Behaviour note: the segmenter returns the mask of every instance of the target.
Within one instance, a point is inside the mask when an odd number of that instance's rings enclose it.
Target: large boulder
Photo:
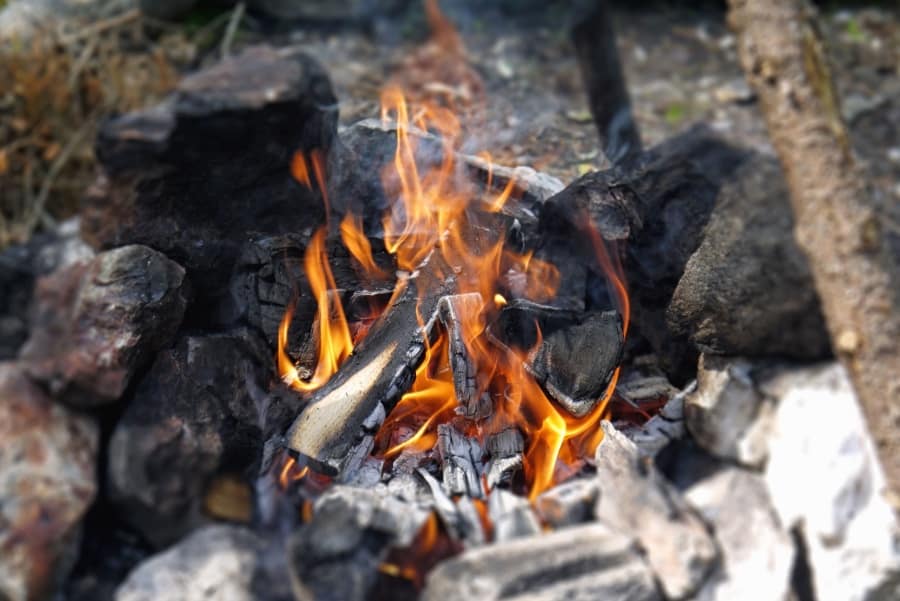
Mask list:
[[[171,343],[180,324],[188,302],[184,269],[160,253],[144,246],[131,245],[102,253],[88,261],[80,261],[39,280],[35,293],[31,336],[20,353],[30,375],[43,384],[57,397],[69,404],[86,407],[112,402],[120,398],[135,374],[151,360],[155,352]]]
[[[207,522],[210,516],[206,500],[210,496],[224,504],[220,477],[228,477],[231,483],[224,492],[232,490],[251,498],[250,487],[258,472],[265,440],[272,431],[285,428],[287,423],[271,424],[280,414],[284,423],[292,417],[290,410],[282,412],[266,392],[273,368],[269,353],[250,331],[242,330],[233,333],[182,337],[174,348],[159,353],[150,370],[137,385],[134,395],[116,426],[109,444],[108,496],[121,515],[149,540],[159,546],[170,544],[191,530]]]
[[[170,97],[156,107],[111,119],[99,129],[96,152],[105,172],[86,199],[82,230],[86,240],[100,249],[138,242],[162,251],[185,266],[198,295],[198,322],[213,316],[208,309],[224,295],[235,258],[254,232],[277,234],[304,231],[324,213],[321,197],[293,179],[290,167],[295,151],[328,150],[335,133],[338,107],[327,76],[315,60],[294,51],[279,51],[266,47],[256,47],[184,78]]]
[[[98,429],[91,419],[74,413],[63,406],[56,404],[25,375],[19,363],[0,363],[0,510],[0,599],[7,601],[35,601],[50,598],[66,577],[74,562],[79,542],[80,523],[96,494],[95,469],[98,445]]]
[[[674,335],[687,337],[699,350],[709,353],[750,356],[779,356],[807,359],[824,358],[830,353],[830,344],[808,263],[793,236],[793,216],[782,171],[774,158],[756,155],[738,168],[732,178],[723,182],[715,208],[703,233],[702,241],[687,263],[666,311],[666,322]]]

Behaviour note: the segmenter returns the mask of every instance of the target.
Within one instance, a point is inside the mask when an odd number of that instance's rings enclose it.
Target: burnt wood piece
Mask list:
[[[451,540],[462,542],[466,547],[482,545],[485,541],[485,535],[478,512],[471,498],[466,496],[460,497],[456,503],[446,494],[443,488],[436,478],[423,468],[419,468],[415,471],[429,490],[431,494],[434,509],[444,525]]]
[[[295,51],[256,47],[184,78],[173,93],[158,106],[111,119],[102,125],[95,145],[104,173],[86,199],[82,228],[85,239],[98,249],[138,242],[163,252],[184,266],[198,294],[196,320],[202,323],[215,315],[207,309],[221,299],[241,246],[255,232],[274,234],[305,231],[323,212],[320,196],[292,179],[289,166],[295,150],[328,149],[336,132],[337,104],[326,74],[314,60]]]
[[[534,354],[529,364],[530,371],[548,394],[573,416],[584,417],[596,406],[608,384],[614,370],[620,361],[624,345],[621,318],[615,311],[599,313],[589,313],[577,323],[545,335],[541,344]]]
[[[540,534],[541,530],[540,524],[528,500],[509,491],[500,489],[492,492],[488,500],[488,513],[490,521],[493,526],[493,542],[500,543],[517,538]]]
[[[480,310],[484,301],[478,292],[444,297],[439,303],[439,317],[447,335],[451,369],[456,397],[463,410],[463,414],[470,419],[482,419],[491,415],[492,407],[489,397],[486,404],[478,392],[477,367],[469,354],[462,323],[467,318],[472,319]]]
[[[468,437],[461,433],[451,424],[440,424],[437,429],[438,439],[438,447],[443,466],[443,486],[448,495],[463,495],[481,499],[485,495],[481,485],[480,468],[483,451],[477,441]]]
[[[514,477],[523,467],[524,438],[518,428],[510,427],[496,433],[488,435],[486,441],[486,448],[490,458],[484,469],[486,488],[491,490],[500,485],[508,485]]]
[[[403,288],[364,340],[332,379],[312,395],[306,408],[297,418],[287,434],[286,441],[289,449],[306,458],[317,471],[334,475],[344,471],[348,452],[367,435],[375,431],[413,381],[416,368],[424,357],[426,338],[431,336],[437,321],[438,305],[441,298],[453,292],[456,278],[435,251],[413,275],[402,283]],[[425,322],[419,325],[420,316]]]
[[[624,349],[621,317],[614,311],[584,313],[539,304],[518,298],[505,307],[498,318],[487,330],[491,340],[500,346],[530,351],[525,367],[542,386],[547,394],[574,416],[581,417],[589,413],[600,399]]]
[[[422,601],[465,601],[476,599],[483,601],[518,600],[529,598],[551,601],[578,599],[614,599],[622,601],[661,601],[652,573],[634,547],[630,538],[599,523],[594,523],[467,550],[462,554],[441,563],[428,575]]]
[[[609,161],[614,164],[621,163],[638,154],[641,150],[640,134],[632,113],[629,96],[617,48],[613,24],[608,2],[604,0],[583,0],[575,5],[579,8],[571,34],[576,51],[581,75],[588,93],[590,108],[600,137],[601,149]]]

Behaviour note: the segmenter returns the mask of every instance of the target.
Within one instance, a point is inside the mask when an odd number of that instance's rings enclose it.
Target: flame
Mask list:
[[[375,262],[372,253],[371,245],[363,230],[362,219],[351,214],[347,214],[340,224],[340,232],[344,246],[348,249],[367,277],[371,279],[386,279],[387,275]]]
[[[302,379],[295,365],[286,353],[289,329],[294,311],[293,302],[288,308],[279,327],[277,353],[279,372],[284,382],[296,390],[303,392],[308,392],[318,389],[327,382],[351,353],[354,347],[348,323],[341,303],[335,292],[337,287],[327,259],[325,248],[325,229],[321,228],[315,233],[306,252],[304,261],[305,271],[313,296],[316,300],[317,306],[316,322],[318,339],[316,368],[311,378],[307,381]]]
[[[291,483],[303,479],[309,471],[308,466],[298,467],[295,457],[287,456],[280,471],[278,478],[278,482],[282,490],[286,490]]]
[[[383,89],[381,117],[396,128],[396,150],[381,176],[385,194],[394,201],[381,219],[385,246],[403,274],[414,273],[433,252],[451,269],[456,282],[457,293],[481,299],[481,303],[460,303],[460,329],[469,359],[476,365],[475,398],[491,397],[493,414],[477,423],[468,422],[466,435],[481,437],[515,426],[526,439],[524,474],[531,500],[555,483],[593,453],[603,434],[597,423],[606,415],[619,378],[618,367],[590,415],[575,419],[550,399],[526,369],[529,351],[501,348],[484,332],[511,298],[526,298],[538,302],[552,301],[560,286],[560,273],[556,266],[531,252],[518,253],[506,248],[505,218],[498,213],[519,192],[515,181],[509,180],[498,194],[493,187],[493,165],[489,154],[483,154],[488,165],[487,198],[454,160],[462,130],[460,121],[450,109],[427,101],[409,104],[398,85]],[[386,418],[376,436],[375,453],[390,461],[404,451],[427,451],[435,446],[437,425],[453,420],[460,411],[449,363],[448,337],[444,333],[426,347],[425,358],[417,369],[412,386]],[[314,374],[305,382],[285,352],[293,308],[287,312],[279,330],[278,359],[280,372],[285,381],[298,391],[309,392],[325,384],[352,351],[354,343],[339,299],[328,291],[336,288],[324,250],[324,229],[313,236],[304,266],[318,307],[316,326],[318,360]],[[592,244],[599,267],[607,277],[627,333],[630,319],[630,303],[617,247],[610,250],[587,216],[580,221]],[[341,239],[366,277],[386,279],[387,275],[375,262],[360,217],[346,214],[340,224]],[[294,157],[293,176],[311,188],[311,173],[322,192],[327,212],[323,154],[314,152],[308,157],[300,153]],[[439,159],[426,162],[416,150],[422,137],[415,130],[437,133],[442,149]],[[429,20],[437,23],[434,34],[451,47],[457,43],[436,20],[437,2],[428,1]],[[392,303],[405,287],[405,278],[396,282]]]

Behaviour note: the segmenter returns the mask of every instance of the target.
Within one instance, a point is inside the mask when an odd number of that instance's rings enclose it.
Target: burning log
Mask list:
[[[439,315],[448,337],[450,364],[453,375],[454,388],[457,399],[463,408],[465,417],[476,419],[488,417],[492,410],[491,399],[480,395],[477,386],[477,368],[468,352],[461,319],[466,316],[470,319],[479,312],[483,304],[482,296],[476,292],[467,294],[444,297],[439,304]]]
[[[502,484],[509,484],[517,472],[521,470],[523,466],[524,438],[518,429],[510,427],[488,436],[486,444],[490,459],[485,468],[485,484],[489,491]]]
[[[440,299],[452,291],[455,281],[453,277],[442,278],[441,273],[449,273],[448,269],[439,269],[440,258],[434,253],[414,275],[408,278],[384,315],[372,328],[365,340],[331,380],[313,395],[308,406],[298,417],[287,434],[287,447],[310,462],[317,470],[330,474],[341,474],[347,467],[348,452],[365,438],[366,434],[374,432],[412,382],[416,368],[424,357],[426,344],[436,323]],[[420,324],[420,316],[428,321]]]

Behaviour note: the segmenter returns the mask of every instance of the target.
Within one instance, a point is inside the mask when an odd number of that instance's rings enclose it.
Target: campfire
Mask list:
[[[434,0],[425,0],[406,25],[422,35],[398,44],[369,72],[347,59],[375,46],[382,17],[397,30],[396,14],[359,17],[372,28],[313,26],[307,3],[242,2],[223,17],[222,57],[184,76],[163,103],[103,120],[96,135],[97,176],[75,221],[47,225],[32,241],[0,252],[0,282],[12,292],[0,307],[22,306],[0,320],[0,431],[0,549],[0,600],[127,601],[222,598],[273,601],[520,601],[526,599],[861,601],[892,598],[900,571],[895,516],[878,456],[884,439],[871,436],[857,402],[856,373],[842,368],[847,346],[834,346],[808,255],[796,241],[791,179],[774,157],[704,124],[654,131],[640,68],[636,45],[620,58],[607,2],[586,3],[565,18],[570,37],[557,39],[522,21],[496,41],[456,28]],[[752,123],[756,92],[749,90],[720,110]],[[136,8],[101,31],[144,21]],[[722,24],[715,46],[732,53]],[[632,101],[624,72],[640,82]],[[497,6],[466,14],[493,19]],[[723,69],[740,79],[734,56]],[[245,44],[239,32],[272,44]]]

